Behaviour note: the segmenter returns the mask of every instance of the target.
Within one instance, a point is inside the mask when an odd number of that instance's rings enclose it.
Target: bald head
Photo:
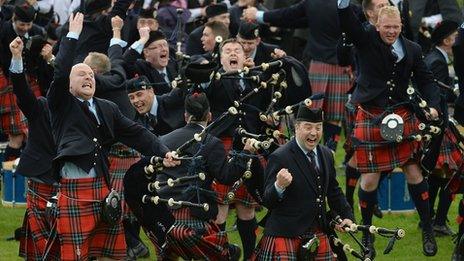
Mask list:
[[[73,66],[69,77],[70,83],[70,93],[74,96],[86,100],[92,98],[95,92],[95,82],[94,73],[88,64],[80,63]]]

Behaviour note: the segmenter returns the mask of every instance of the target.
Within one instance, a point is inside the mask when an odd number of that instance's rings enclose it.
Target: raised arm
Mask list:
[[[70,100],[72,96],[69,92],[69,76],[72,68],[75,55],[77,39],[82,31],[84,17],[82,13],[78,13],[74,15],[72,13],[69,19],[69,32],[66,37],[62,37],[61,46],[55,60],[55,67],[53,81],[48,92],[47,96],[49,107],[52,112],[57,111]]]
[[[244,10],[243,17],[245,20],[252,21],[256,20],[261,23],[267,23],[273,26],[283,27],[290,28],[303,28],[308,26],[308,23],[306,15],[306,10],[307,0],[303,0],[298,3],[285,8],[277,9],[269,11],[264,12],[258,11],[256,7],[250,7]]]
[[[125,52],[123,56],[124,61],[125,63],[125,67],[127,74],[128,78],[130,78],[134,77],[137,72],[136,68],[135,63],[138,59],[142,58],[142,54],[145,43],[148,41],[149,37],[150,29],[147,27],[143,27],[139,29],[139,31],[140,39],[132,44]]]
[[[97,93],[100,93],[118,89],[122,89],[125,87],[124,83],[126,80],[127,75],[124,66],[123,52],[122,48],[128,44],[121,39],[121,29],[123,25],[123,20],[118,16],[116,16],[111,19],[112,23],[113,33],[113,37],[110,42],[110,46],[108,49],[108,56],[110,60],[111,68],[110,72],[104,74],[96,75],[96,81],[103,81],[109,84],[97,84]]]
[[[30,88],[29,84],[27,82],[24,72],[23,67],[22,52],[24,48],[24,44],[20,37],[16,37],[10,44],[10,50],[12,54],[12,57],[10,65],[10,77],[12,81],[13,87],[13,91],[17,98],[17,104],[28,120],[32,120],[36,116],[38,115],[38,103],[37,99]]]
[[[349,0],[338,0],[338,13],[339,21],[342,32],[345,32],[347,37],[350,39],[355,46],[360,47],[369,43],[368,33],[365,29],[361,22],[355,14],[353,9],[351,5],[349,5]]]

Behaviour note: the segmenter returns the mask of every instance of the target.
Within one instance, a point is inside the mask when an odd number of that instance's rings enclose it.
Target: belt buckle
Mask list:
[[[384,140],[388,141],[401,142],[403,139],[404,125],[404,121],[402,117],[397,114],[393,113],[387,115],[382,119],[380,128],[381,130],[381,136]]]

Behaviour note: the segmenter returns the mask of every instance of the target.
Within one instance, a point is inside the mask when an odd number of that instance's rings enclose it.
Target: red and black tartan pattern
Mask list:
[[[14,135],[27,134],[27,121],[25,117],[17,105],[16,98],[13,91],[12,83],[5,78],[4,75],[0,75],[0,130],[1,133],[9,135]],[[28,79],[29,84],[32,90],[37,97],[41,95],[39,86],[37,81],[35,77],[29,76]]]
[[[232,190],[232,186],[221,184],[216,181],[214,181],[212,185],[212,189],[217,193],[217,202],[220,204],[225,204],[225,205],[234,203],[238,202],[247,207],[254,207],[259,205],[254,199],[248,192],[245,185],[242,184],[235,193],[235,198],[231,201],[227,199],[227,193]],[[226,153],[228,153],[232,149],[233,143],[233,139],[230,137],[222,137],[221,139],[223,143]]]
[[[464,156],[458,147],[458,142],[455,136],[451,132],[448,128],[445,131],[444,137],[441,145],[440,152],[439,156],[437,160],[436,169],[440,169],[447,165],[450,170],[459,170],[460,166],[463,164]]]
[[[272,261],[276,260],[283,261],[294,261],[298,260],[298,251],[300,247],[301,243],[301,237],[290,238],[280,237],[266,236],[266,235],[262,237],[251,258],[251,260],[268,261]],[[314,260],[319,261],[332,261],[336,260],[336,259],[331,248],[329,240],[326,234],[319,231],[315,233],[318,238],[320,242],[317,250],[317,254]]]
[[[110,165],[109,171],[111,179],[112,187],[114,189],[118,192],[121,197],[121,202],[122,206],[123,216],[129,218],[131,212],[130,211],[129,207],[126,203],[124,198],[123,187],[123,180],[125,174],[132,164],[136,163],[140,158],[140,154],[134,150],[120,143],[117,143],[112,146],[108,157]]]
[[[317,61],[311,61],[309,68],[309,78],[313,94],[320,93],[324,93],[325,97],[321,100],[313,101],[313,107],[323,109],[325,114],[325,120],[330,121],[342,121],[345,117],[345,104],[348,100],[348,95],[347,93],[351,87],[351,82],[350,77],[351,69],[348,67],[343,67],[336,65],[328,64]]]
[[[356,116],[356,121],[352,136],[360,141],[372,142],[369,144],[362,144],[355,147],[355,154],[357,165],[357,169],[362,173],[372,173],[389,172],[398,167],[402,166],[412,159],[417,159],[420,143],[416,141],[405,141],[398,143],[381,144],[380,142],[384,141],[380,133],[380,124],[381,120],[376,121],[374,118],[385,111],[379,108],[363,109],[359,105]],[[394,113],[402,117],[404,122],[403,138],[419,131],[418,126],[419,123],[416,117],[405,107],[400,107],[394,110]]]
[[[31,180],[28,180],[28,189],[26,199],[27,206],[23,223],[23,231],[25,231],[25,237],[22,238],[20,242],[20,256],[25,258],[27,260],[43,260],[47,246],[49,249],[46,260],[60,260],[60,250],[59,241],[56,237],[52,243],[48,243],[52,229],[56,229],[55,217],[46,215],[46,206],[51,197],[57,194],[58,187],[56,186],[35,182]]]
[[[169,230],[166,236],[166,243],[165,254],[168,259],[180,257],[185,260],[227,260],[229,255],[228,248],[228,240],[226,232],[220,230],[218,226],[212,221],[203,221],[192,217],[189,208],[181,208],[172,211],[176,220],[172,227]]]
[[[57,227],[61,245],[61,260],[86,260],[92,257],[106,257],[114,259],[123,259],[126,255],[126,245],[122,221],[112,227],[102,221],[101,216],[101,203],[105,197],[109,194],[109,190],[102,176],[96,178],[66,179],[61,179],[61,183],[60,192],[58,198],[58,210]]]

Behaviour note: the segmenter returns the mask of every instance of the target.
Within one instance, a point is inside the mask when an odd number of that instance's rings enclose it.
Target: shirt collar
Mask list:
[[[305,147],[300,144],[296,138],[295,139],[295,140],[298,146],[302,151],[305,155],[306,157],[309,151],[305,148]],[[317,146],[311,151],[313,151],[317,159]]]
[[[450,62],[449,57],[447,53],[441,48],[437,46],[435,48],[439,50],[445,58],[445,59],[448,65]]]
[[[93,105],[93,97],[91,98],[88,100],[87,100],[90,104],[92,107]],[[84,102],[85,100],[79,97],[75,97],[81,102]]]
[[[150,114],[155,115],[153,116],[157,116],[158,103],[156,97],[156,95],[153,100],[153,103],[150,110]]]
[[[163,70],[157,70],[160,74],[163,73],[164,73],[165,76],[167,76],[167,71],[165,67]]]

